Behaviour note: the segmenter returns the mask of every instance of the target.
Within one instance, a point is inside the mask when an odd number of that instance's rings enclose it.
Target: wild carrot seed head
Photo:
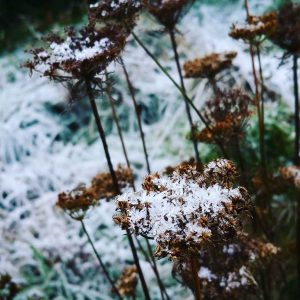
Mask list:
[[[160,24],[164,26],[168,30],[174,30],[174,29],[178,23],[188,11],[189,9],[196,0],[143,0],[143,4],[150,14],[154,16]]]
[[[233,59],[236,57],[237,53],[232,51],[231,52],[219,53],[213,53],[200,58],[199,58],[185,62],[183,67],[185,72],[185,77],[190,78],[203,78],[214,79],[216,75],[222,71],[231,67]]]
[[[247,19],[247,23],[243,25],[239,25],[233,24],[231,30],[229,34],[232,38],[237,39],[241,39],[247,42],[256,43],[260,43],[264,37],[268,37],[272,35],[276,31],[277,25],[277,15],[272,12],[261,16],[256,16],[250,15]]]
[[[240,230],[232,240],[217,244],[208,244],[206,248],[199,251],[198,255],[194,255],[198,269],[198,273],[201,283],[202,294],[208,299],[248,299],[249,295],[255,294],[259,291],[257,280],[262,269],[267,267],[276,270],[276,262],[280,249],[268,242],[265,242],[256,238],[250,238],[248,234],[241,231]],[[173,270],[172,274],[194,291],[194,281],[192,277],[191,266],[190,262],[184,256],[174,260]],[[276,275],[276,272],[272,274]]]
[[[103,172],[97,174],[92,180],[89,188],[82,184],[77,187],[73,190],[69,192],[63,192],[58,195],[58,199],[56,205],[62,209],[66,212],[73,218],[78,220],[83,219],[86,213],[92,206],[96,205],[99,201],[104,199],[108,200],[116,196],[117,194],[115,190],[111,175],[109,172]],[[131,184],[132,180],[132,171],[119,165],[116,171],[116,175],[120,189],[125,189]]]
[[[300,4],[289,2],[281,6],[277,15],[277,25],[275,30],[270,37],[271,40],[289,53],[294,54],[300,53]]]
[[[235,89],[227,91],[218,91],[214,98],[206,102],[203,108],[203,115],[210,127],[210,130],[206,128],[198,132],[196,130],[195,135],[198,141],[209,143],[214,143],[216,138],[220,139],[226,144],[230,144],[243,137],[245,133],[245,131],[249,118],[253,112],[255,102],[252,98],[245,94],[241,90]]]
[[[29,51],[34,57],[23,66],[39,72],[45,76],[58,81],[83,80],[87,79],[92,80],[94,76],[100,73],[113,61],[117,59],[124,47],[126,40],[126,34],[115,27],[105,27],[97,30],[94,25],[90,25],[77,32],[73,29],[67,29],[65,39],[55,34],[50,35],[45,39],[48,45],[46,48],[36,48]]]
[[[117,26],[126,30],[130,32],[134,26],[138,15],[142,8],[142,0],[105,0],[103,1],[99,1],[94,4],[90,5],[89,12],[89,21],[92,23],[98,23],[108,25],[112,25]]]
[[[240,187],[232,188],[228,182],[234,178],[228,170],[233,168],[232,162],[219,160],[213,164],[205,166],[203,172],[199,172],[193,167],[187,165],[182,168],[178,168],[170,175],[155,174],[146,177],[141,191],[134,193],[128,192],[117,197],[117,209],[120,213],[115,216],[115,221],[123,227],[128,229],[136,234],[155,239],[158,245],[156,255],[168,255],[172,258],[193,252],[207,242],[231,238],[239,227],[238,212],[248,209],[249,203],[248,193]],[[219,180],[222,172],[228,179]]]
[[[138,277],[137,268],[134,266],[128,266],[126,267],[125,267],[116,285],[117,289],[121,296],[128,297],[134,297],[136,292],[136,288],[138,283]]]

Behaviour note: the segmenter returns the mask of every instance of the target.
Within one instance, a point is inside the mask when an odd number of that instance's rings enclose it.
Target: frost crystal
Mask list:
[[[211,270],[205,267],[201,267],[198,273],[198,275],[201,279],[205,279],[209,281],[210,282],[214,279],[215,279],[218,277],[212,273]]]
[[[175,256],[177,251],[182,248],[188,249],[198,247],[207,240],[213,240],[233,233],[238,224],[236,219],[237,211],[237,205],[244,210],[248,199],[247,194],[242,188],[234,188],[229,186],[227,180],[216,182],[220,175],[220,171],[223,170],[223,176],[227,176],[228,168],[232,169],[232,163],[226,160],[218,161],[215,162],[215,169],[211,163],[205,167],[202,173],[198,172],[194,166],[187,165],[178,167],[170,176],[155,174],[145,178],[142,191],[136,192],[129,192],[117,197],[117,206],[121,213],[115,217],[115,221],[133,232],[156,240],[161,250]]]
[[[67,29],[65,38],[64,39],[59,36],[54,34],[45,39],[49,43],[47,48],[42,48],[32,49],[33,59],[27,62],[24,66],[37,71],[42,72],[44,76],[48,76],[52,79],[56,79],[61,81],[65,81],[71,78],[84,79],[101,72],[114,60],[116,59],[123,49],[125,44],[127,35],[123,31],[118,28],[112,27],[105,27],[98,29],[91,24],[78,32],[72,29]]]

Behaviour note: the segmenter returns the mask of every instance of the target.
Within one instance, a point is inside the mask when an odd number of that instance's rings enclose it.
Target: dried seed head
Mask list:
[[[277,18],[277,25],[275,30],[270,37],[271,40],[289,53],[293,54],[300,53],[300,4],[289,2],[281,7],[278,13]]]
[[[146,178],[142,191],[134,193],[129,192],[117,197],[117,209],[120,213],[116,216],[117,222],[131,231],[149,238],[154,238],[160,247],[155,253],[163,255],[167,254],[172,258],[193,252],[207,242],[228,239],[235,235],[236,230],[241,227],[238,218],[239,212],[249,209],[250,200],[246,191],[240,187],[236,188],[232,187],[236,172],[232,163],[226,160],[218,160],[205,166],[203,172],[197,171],[195,167],[188,164],[176,167],[173,173],[168,175],[151,175]]]
[[[111,174],[107,172],[101,172],[96,175],[92,180],[91,184],[91,188],[94,192],[96,196],[96,199],[105,199],[109,200],[117,195],[114,186],[111,176]],[[133,175],[131,170],[127,168],[125,168],[120,165],[119,164],[117,168],[115,171],[118,182],[120,189],[124,189],[130,186],[133,180]]]
[[[103,23],[107,25],[114,25],[121,26],[129,32],[134,27],[138,13],[142,10],[142,5],[141,0],[104,0],[91,5],[89,11],[89,21],[94,24],[99,22]]]
[[[231,67],[233,59],[236,57],[237,53],[235,52],[226,52],[224,53],[213,53],[197,59],[186,62],[183,67],[185,72],[185,77],[190,78],[204,78],[213,79],[216,75],[222,71]]]
[[[201,290],[204,298],[211,299],[246,299],[251,295],[257,293],[258,289],[257,278],[260,273],[262,268],[274,266],[275,271],[277,267],[276,262],[280,249],[270,243],[266,243],[260,240],[251,238],[245,232],[238,232],[234,239],[223,244],[210,244],[206,249],[202,249],[196,257],[199,270],[198,275],[201,282]],[[177,277],[194,291],[194,281],[192,277],[191,266],[190,262],[184,256],[174,261],[173,272],[173,276]],[[276,272],[272,274],[276,275]]]
[[[90,187],[86,187],[86,186],[82,184],[77,187],[73,190],[69,192],[63,192],[58,195],[58,199],[56,205],[62,209],[66,212],[73,218],[79,220],[83,219],[86,213],[90,208],[98,203],[102,199],[108,200],[117,195],[114,186],[111,176],[111,174],[107,172],[103,172],[96,175],[92,180]],[[132,181],[132,171],[119,165],[116,171],[116,174],[120,188],[124,189],[130,185]]]
[[[96,204],[96,200],[95,195],[92,190],[87,188],[83,185],[80,185],[70,192],[63,192],[58,195],[58,199],[56,205],[62,209],[66,212],[73,218],[77,220],[82,220],[88,210],[92,206]]]
[[[224,187],[227,188],[232,188],[234,181],[235,183],[238,176],[238,174],[236,168],[232,161],[225,159],[218,159],[216,160],[211,162],[206,165],[203,172],[205,177],[210,179],[210,183],[213,184],[219,184]]]
[[[137,285],[138,281],[138,277],[137,270],[135,266],[130,266],[132,267],[125,267],[123,271],[121,276],[118,281],[116,287],[120,295],[126,297],[134,297],[135,295]]]
[[[143,0],[144,5],[150,13],[156,18],[159,23],[169,30],[173,30],[181,19],[183,18],[190,8],[195,1],[196,0]]]
[[[91,25],[84,28],[77,33],[72,29],[66,29],[66,39],[54,34],[44,39],[48,44],[48,48],[37,48],[30,51],[34,58],[23,65],[23,66],[36,71],[40,72],[45,76],[58,81],[80,80],[93,79],[93,77],[101,72],[113,61],[119,56],[125,45],[127,35],[116,27],[105,27],[101,29],[97,29]]]
[[[196,131],[195,135],[198,141],[209,143],[214,143],[217,137],[224,145],[231,145],[235,144],[237,140],[243,138],[249,117],[251,116],[255,102],[253,99],[239,90],[233,89],[225,92],[219,91],[214,98],[208,101],[203,108],[203,115],[210,127],[210,130],[206,128],[200,131]]]
[[[283,179],[294,186],[298,189],[300,189],[300,167],[296,166],[291,166],[287,167],[283,167],[279,169],[279,171]]]
[[[241,26],[233,24],[231,30],[229,34],[232,38],[237,39],[241,39],[247,42],[256,42],[258,43],[262,41],[262,38],[271,36],[276,30],[277,24],[277,16],[274,12],[261,16],[249,16],[247,20],[247,24]]]

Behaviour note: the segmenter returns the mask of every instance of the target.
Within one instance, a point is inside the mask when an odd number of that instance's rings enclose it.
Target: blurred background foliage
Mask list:
[[[0,0],[0,54],[12,51],[13,50],[22,43],[26,42],[29,43],[37,36],[37,33],[45,33],[53,24],[57,24],[65,26],[74,24],[82,19],[88,5],[97,1],[81,0],[53,0],[49,1],[43,0],[26,0],[28,1],[16,0],[12,1],[6,0]],[[196,0],[196,7],[204,4],[217,5],[222,6],[228,4],[240,3],[238,0]],[[287,0],[273,0],[274,4],[274,8],[279,6]],[[300,0],[296,0],[293,2],[299,2]]]

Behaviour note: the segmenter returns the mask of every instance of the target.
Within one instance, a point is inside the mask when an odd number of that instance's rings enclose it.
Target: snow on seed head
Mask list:
[[[141,0],[106,0],[95,3],[97,4],[90,5],[89,14],[89,19],[90,23],[103,23],[107,25],[113,24],[117,26],[121,27],[127,31],[130,32],[134,26],[138,15],[141,10],[142,6]]]
[[[124,47],[127,35],[118,28],[112,27],[106,27],[99,29],[92,25],[90,25],[77,32],[73,28],[66,29],[66,37],[62,39],[59,35],[53,34],[45,38],[48,46],[44,48],[33,48],[30,52],[34,57],[23,65],[25,67],[40,72],[45,76],[60,81],[90,79],[101,72],[113,61],[119,56]]]
[[[234,188],[224,184],[224,180],[217,182],[218,176],[214,176],[213,182],[210,174],[225,169],[231,161],[216,161],[205,167],[203,172],[196,171],[193,166],[189,167],[186,165],[182,168],[178,167],[171,175],[154,174],[146,177],[141,192],[128,192],[117,197],[117,208],[119,212],[114,218],[117,223],[138,235],[142,235],[156,240],[162,252],[168,253],[172,257],[179,256],[182,249],[189,250],[199,248],[204,243],[210,240],[215,240],[229,236],[234,233],[239,224],[236,218],[239,210],[247,209],[249,199],[246,192],[240,188]]]
[[[195,1],[196,0],[143,0],[143,4],[150,14],[154,16],[158,22],[169,30],[173,30],[178,23],[184,16]]]

